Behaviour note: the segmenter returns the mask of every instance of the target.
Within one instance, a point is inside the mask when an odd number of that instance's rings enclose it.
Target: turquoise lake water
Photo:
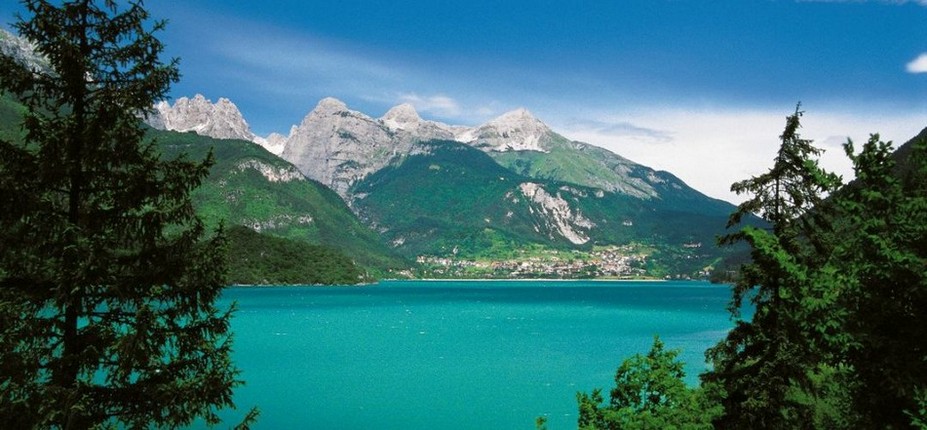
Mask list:
[[[682,349],[690,384],[697,383],[697,374],[705,369],[704,351],[721,339],[732,325],[725,308],[730,296],[730,287],[696,282],[590,282],[574,281],[488,282],[396,282],[363,287],[304,287],[230,288],[222,301],[237,301],[239,307],[232,324],[235,335],[235,360],[247,385],[236,390],[235,402],[243,411],[256,404],[262,411],[256,429],[533,429],[536,416],[546,416],[550,430],[576,429],[576,393],[599,387],[611,390],[615,370],[626,356],[649,351],[655,333],[670,347]],[[232,421],[242,413],[229,413],[224,415]]]

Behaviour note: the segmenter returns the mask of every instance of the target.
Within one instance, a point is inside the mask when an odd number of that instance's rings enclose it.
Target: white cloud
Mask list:
[[[413,93],[399,95],[400,102],[412,104],[420,113],[430,114],[446,118],[451,118],[458,117],[461,113],[461,108],[458,102],[454,99],[445,95],[440,94],[436,95],[423,97]]]
[[[599,121],[604,123],[631,124],[642,130],[656,130],[670,139],[659,143],[646,133],[628,133],[623,129],[583,128],[581,124],[572,128],[567,120],[559,127],[553,124],[554,129],[573,139],[598,145],[641,164],[675,174],[692,187],[710,196],[737,203],[744,200],[745,196],[737,196],[729,191],[732,183],[763,173],[769,168],[778,148],[780,135],[785,125],[785,117],[792,111],[752,110],[731,110],[655,108],[632,113],[612,114],[599,114]],[[869,138],[869,134],[879,132],[883,141],[894,140],[896,147],[917,134],[927,123],[927,112],[896,114],[848,113],[815,111],[809,107],[802,119],[801,137],[815,140],[815,145],[826,150],[820,161],[824,168],[843,176],[845,181],[852,179],[853,174],[851,164],[843,152],[842,145],[849,136],[858,146]]]
[[[606,120],[590,119],[576,119],[571,120],[567,128],[572,130],[624,138],[632,138],[643,143],[667,143],[673,141],[673,133],[668,131],[652,128],[644,127],[625,120],[610,121]]]
[[[489,117],[493,115],[497,114],[497,111],[493,108],[489,106],[482,106],[478,108],[477,108],[475,112],[477,116],[485,117]]]
[[[226,76],[244,75],[239,77],[266,92],[278,96],[291,96],[295,93],[311,89],[323,90],[333,97],[345,94],[361,94],[374,91],[402,80],[407,72],[393,65],[387,65],[370,59],[362,53],[333,45],[326,41],[306,36],[294,36],[270,32],[256,33],[236,40],[218,39],[211,44],[212,49],[223,58],[228,70],[222,71]]]
[[[238,96],[244,94],[257,94],[263,109],[271,108],[286,115],[251,124],[254,129],[267,132],[285,129],[278,121],[297,121],[323,97],[331,96],[344,100],[355,109],[371,114],[373,110],[404,102],[413,104],[423,117],[464,124],[475,124],[498,112],[498,102],[484,93],[472,90],[470,82],[439,68],[438,71],[405,57],[403,52],[387,52],[343,40],[321,37],[307,32],[289,31],[259,22],[219,15],[211,16],[212,27],[203,27],[198,20],[201,11],[183,10],[173,22],[184,40],[198,40],[196,55],[180,55],[199,80],[207,80],[211,85],[223,88],[221,96],[232,98],[243,110],[247,108]],[[215,28],[235,28],[233,34],[211,31]]]
[[[909,73],[927,73],[927,53],[923,53],[907,64],[906,69]]]

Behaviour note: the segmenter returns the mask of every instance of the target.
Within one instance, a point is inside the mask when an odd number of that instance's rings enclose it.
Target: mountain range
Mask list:
[[[385,167],[396,158],[417,153],[419,143],[436,140],[455,141],[482,150],[502,166],[527,177],[548,180],[556,180],[647,200],[664,198],[669,194],[725,211],[731,208],[724,202],[709,198],[690,188],[673,175],[640,165],[602,148],[568,139],[556,133],[524,108],[511,111],[477,127],[456,126],[422,119],[410,103],[395,106],[378,119],[348,108],[346,104],[334,98],[323,99],[298,125],[294,125],[286,136],[276,133],[263,138],[254,134],[235,105],[226,98],[213,103],[198,94],[193,99],[181,98],[172,106],[163,101],[155,106],[156,113],[146,120],[155,129],[195,133],[220,139],[239,139],[252,141],[293,164],[305,175],[333,189],[350,204],[355,197],[352,188],[369,175]]]
[[[739,251],[713,246],[735,206],[699,193],[670,173],[643,166],[608,150],[561,136],[524,108],[513,110],[478,126],[454,125],[423,119],[411,104],[396,105],[378,119],[352,109],[336,98],[325,98],[287,132],[256,136],[233,101],[223,98],[214,103],[201,95],[158,103],[141,116],[164,156],[215,157],[209,179],[193,193],[199,214],[210,226],[231,225],[234,282],[344,282],[386,276],[487,277],[576,276],[707,276],[722,260]],[[28,42],[0,29],[0,52],[35,70],[48,70],[48,63]],[[13,143],[24,138],[19,127],[24,109],[11,95],[0,95],[0,139]],[[910,141],[894,154],[902,169]],[[750,218],[748,223],[763,224],[762,219]]]
[[[220,139],[235,139],[253,142],[292,165],[298,173],[333,190],[362,222],[375,231],[394,252],[409,259],[425,256],[452,257],[458,260],[499,259],[515,250],[544,249],[580,252],[631,244],[646,250],[659,274],[692,274],[712,265],[724,253],[713,246],[714,237],[720,233],[734,206],[699,193],[671,174],[645,167],[604,149],[585,143],[572,141],[555,132],[524,108],[511,111],[474,128],[422,119],[410,103],[391,107],[380,119],[368,116],[331,97],[323,99],[286,135],[255,136],[234,104],[224,98],[215,103],[200,96],[179,99],[172,105],[160,103],[146,120],[153,128],[194,133]]]
[[[179,98],[172,107],[163,101],[156,106],[156,114],[147,120],[153,128],[195,133],[221,139],[241,139],[254,142],[294,164],[305,175],[333,189],[350,203],[353,198],[352,187],[369,175],[381,169],[398,156],[413,153],[417,143],[433,140],[457,141],[482,150],[504,167],[529,177],[558,180],[645,199],[657,198],[673,190],[694,191],[672,175],[645,167],[596,146],[570,140],[556,133],[525,109],[514,110],[477,127],[456,126],[422,119],[411,104],[400,104],[376,119],[347,107],[345,103],[333,98],[324,99],[284,136],[276,132],[264,138],[254,134],[235,105],[225,98],[213,103],[197,94],[193,99]],[[704,201],[710,200],[696,192],[689,197]],[[715,201],[715,206],[724,205],[719,201]]]
[[[607,150],[561,136],[525,109],[517,109],[477,126],[454,125],[423,119],[410,104],[397,105],[378,118],[353,110],[337,99],[325,98],[287,132],[257,137],[233,101],[223,98],[214,103],[200,95],[155,104],[149,113],[140,113],[166,157],[182,153],[201,158],[212,149],[216,161],[209,180],[194,193],[200,214],[211,224],[225,223],[244,226],[261,234],[337,248],[363,267],[381,272],[410,266],[413,259],[425,266],[439,261],[434,275],[472,275],[472,266],[491,271],[493,276],[532,275],[692,275],[709,269],[727,252],[712,246],[734,206],[699,193],[671,174],[640,165]],[[0,50],[31,68],[43,68],[48,64],[24,41],[6,32],[0,34]],[[13,99],[1,97],[2,137],[17,138],[16,119],[23,112]],[[271,243],[240,234],[251,243]],[[618,268],[604,273],[602,267]]]

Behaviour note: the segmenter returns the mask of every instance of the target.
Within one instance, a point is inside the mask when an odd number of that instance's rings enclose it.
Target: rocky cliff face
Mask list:
[[[398,128],[394,132],[385,124],[359,112],[351,110],[342,102],[333,98],[326,98],[321,101],[292,132],[287,140],[281,157],[297,166],[303,174],[329,187],[347,200],[350,187],[359,180],[384,167],[395,157],[409,152],[413,141],[404,137],[412,132]],[[399,118],[394,125],[402,124],[409,127],[415,122],[409,118]]]
[[[528,151],[549,152],[549,141],[553,138],[553,133],[547,126],[528,111],[522,108],[504,114],[479,127],[467,134],[471,139],[463,138],[464,142],[486,151],[504,152],[509,151]]]
[[[546,231],[555,232],[561,237],[576,245],[581,245],[586,243],[591,239],[586,232],[596,226],[579,212],[572,209],[568,201],[563,198],[559,193],[552,195],[540,184],[529,182],[519,185],[519,189],[523,195],[538,206],[538,210],[546,225],[542,226],[536,226],[536,230],[540,232],[542,227]],[[535,210],[533,207],[529,209],[533,214]]]
[[[423,120],[411,104],[401,104],[390,109],[379,121],[390,130],[397,134],[398,139],[409,141],[434,140],[454,140],[455,136],[451,126],[437,122]]]
[[[215,104],[201,95],[197,94],[193,99],[184,97],[177,99],[173,106],[165,101],[156,104],[154,114],[147,118],[146,122],[154,128],[158,129],[183,132],[194,132],[200,135],[221,139],[240,139],[254,142],[256,137],[250,128],[235,104],[225,98],[220,98]]]
[[[157,106],[157,113],[148,122],[159,129],[190,131],[217,138],[237,138],[255,142],[296,166],[301,173],[332,189],[350,205],[354,203],[353,187],[365,178],[391,164],[428,149],[418,143],[435,140],[456,141],[481,150],[502,166],[523,176],[543,181],[552,180],[594,188],[611,193],[673,205],[682,209],[694,205],[704,206],[712,211],[727,211],[723,202],[713,202],[668,173],[654,171],[601,148],[568,139],[556,133],[527,110],[519,109],[504,114],[478,127],[455,126],[422,119],[411,104],[402,104],[394,107],[377,119],[351,109],[342,101],[332,98],[323,99],[298,125],[294,125],[287,136],[275,133],[264,139],[252,133],[235,105],[224,98],[213,104],[200,95],[192,99],[180,98],[173,107],[164,102]],[[585,236],[566,234],[581,243]]]
[[[25,66],[31,70],[37,70],[46,71],[50,69],[50,65],[47,59],[35,51],[35,46],[29,41],[0,28],[0,53],[12,58],[17,62]]]
[[[524,109],[516,110],[476,128],[457,126],[422,119],[411,104],[401,104],[390,109],[383,117],[376,119],[350,109],[342,102],[333,98],[326,98],[290,133],[280,156],[295,165],[307,176],[329,186],[349,202],[351,186],[372,173],[384,167],[396,157],[413,153],[417,142],[433,140],[454,140],[472,145],[485,151],[531,151],[546,152],[545,147],[554,132]]]

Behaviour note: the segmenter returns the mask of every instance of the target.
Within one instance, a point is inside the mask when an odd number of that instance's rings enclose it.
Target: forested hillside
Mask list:
[[[246,227],[236,225],[228,229],[229,251],[229,272],[228,279],[230,284],[261,285],[317,285],[349,285],[370,280],[351,259],[335,249],[309,244],[305,242],[258,233]]]
[[[859,148],[849,141],[844,148],[855,166],[856,179],[846,186],[816,164],[820,150],[798,135],[800,110],[789,118],[775,164],[767,173],[735,184],[734,188],[752,197],[740,206],[731,223],[752,212],[771,220],[772,230],[747,226],[723,239],[728,243],[742,242],[751,246],[752,261],[744,265],[730,305],[737,323],[724,340],[706,353],[713,367],[701,376],[701,387],[686,388],[676,355],[657,340],[649,354],[631,357],[619,368],[608,405],[599,391],[580,395],[580,429],[623,428],[659,428],[671,425],[693,428],[813,428],[817,429],[902,428],[927,428],[927,139],[927,129],[897,151],[874,135]],[[741,319],[737,310],[747,303],[755,309],[751,319]]]
[[[191,133],[181,133],[151,130],[151,134],[167,157],[183,153],[194,159],[202,158],[212,151],[215,162],[205,183],[193,192],[197,209],[208,224],[217,225],[221,222],[231,225],[243,225],[261,233],[327,247],[349,257],[360,266],[374,273],[384,274],[388,269],[405,268],[410,264],[398,257],[382,244],[377,234],[361,223],[335,193],[318,183],[302,176],[293,166],[253,143],[239,140],[219,140]]]

